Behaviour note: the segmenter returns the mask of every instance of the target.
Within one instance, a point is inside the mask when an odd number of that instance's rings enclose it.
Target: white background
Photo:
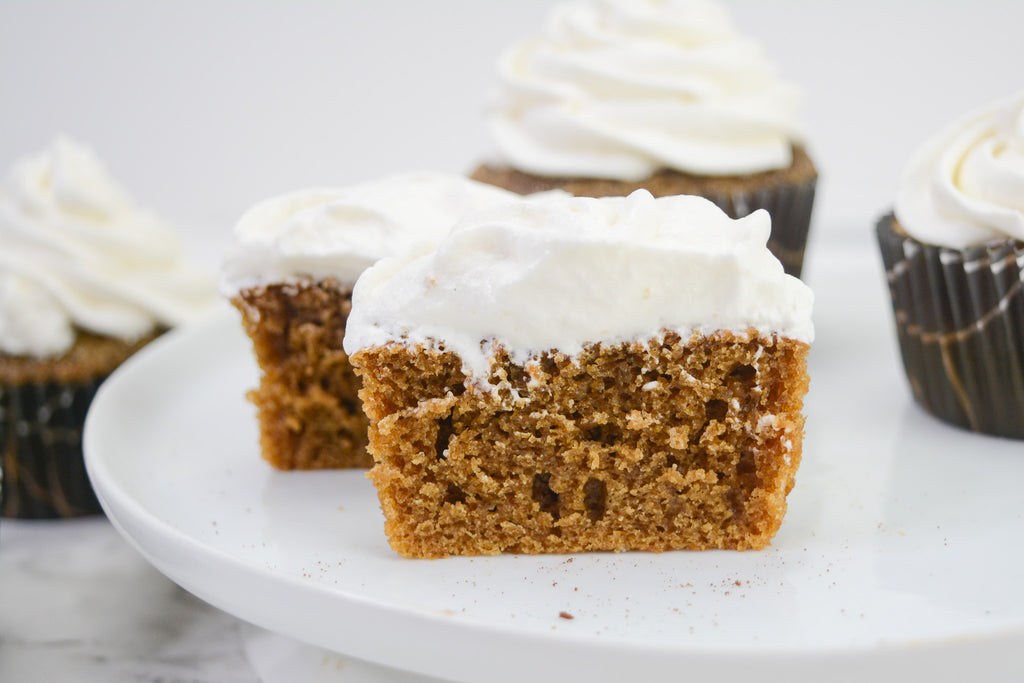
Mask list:
[[[140,201],[181,227],[194,250],[215,265],[228,241],[232,224],[249,205],[270,195],[311,185],[342,184],[415,168],[467,172],[490,151],[480,115],[493,83],[493,64],[503,46],[536,30],[551,0],[427,0],[248,1],[0,0],[0,167],[7,168],[19,156],[42,149],[60,131],[92,145],[114,174]],[[1024,3],[1008,0],[868,0],[859,2],[735,0],[727,3],[738,26],[758,40],[785,76],[804,87],[809,147],[822,173],[811,250],[839,239],[872,240],[873,221],[890,204],[904,159],[927,135],[965,111],[1022,88]]]

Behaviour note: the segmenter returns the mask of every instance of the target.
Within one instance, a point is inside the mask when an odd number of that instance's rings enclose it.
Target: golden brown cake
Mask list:
[[[554,196],[474,216],[451,234],[433,254],[370,268],[357,285],[346,345],[363,384],[361,395],[370,424],[371,479],[377,488],[391,548],[405,557],[605,550],[754,549],[766,547],[782,522],[802,452],[803,398],[808,386],[806,358],[811,338],[810,292],[767,251],[768,218],[764,211],[735,222],[701,197],[656,198],[642,190],[627,198],[586,199]]]
[[[496,392],[467,388],[457,355],[397,344],[360,352],[357,360],[368,385],[361,396],[374,425],[371,438],[379,462],[369,475],[378,489],[392,549],[406,557],[512,553],[546,553],[602,550],[755,549],[766,547],[780,526],[801,456],[802,400],[807,389],[806,344],[790,340],[725,333],[683,340],[670,332],[659,344],[595,345],[573,360],[562,353],[545,353],[525,367],[502,357],[487,380]]]
[[[244,290],[231,300],[242,313],[242,323],[253,344],[254,352],[261,371],[260,384],[247,395],[258,410],[262,456],[275,467],[282,470],[369,467],[373,462],[366,450],[367,424],[358,395],[360,385],[342,347],[346,322],[350,308],[351,286],[344,286],[332,280],[268,285]]]
[[[262,457],[280,470],[367,467],[373,463],[366,450],[367,424],[358,396],[360,384],[342,347],[353,284],[365,268],[384,257],[436,242],[466,210],[506,200],[513,194],[457,176],[421,172],[397,175],[343,188],[308,189],[269,199],[254,206],[237,223],[234,243],[223,264],[222,292],[241,313],[243,327],[251,340],[260,372],[259,385],[247,395],[257,409]]]

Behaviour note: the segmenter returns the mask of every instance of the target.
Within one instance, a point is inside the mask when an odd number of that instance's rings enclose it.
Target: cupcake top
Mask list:
[[[41,358],[63,355],[74,343],[79,329],[132,342],[162,327],[178,325],[204,314],[217,301],[213,277],[184,260],[179,240],[167,225],[135,204],[90,149],[66,137],[59,137],[47,150],[16,162],[0,190],[0,353]]]
[[[995,240],[1024,240],[1024,91],[1011,97],[983,107],[952,123],[930,139],[913,154],[903,174],[895,205],[894,213],[901,227],[910,235],[921,242],[958,249]]]
[[[537,175],[638,180],[666,168],[697,175],[732,176],[786,168],[792,163],[792,142],[802,137],[798,114],[800,95],[794,86],[781,80],[758,46],[737,32],[724,10],[708,0],[586,0],[557,5],[548,16],[541,34],[512,47],[501,56],[498,67],[500,94],[487,116],[489,130],[502,161],[519,170]]]
[[[575,355],[588,343],[646,342],[668,329],[688,338],[691,333],[727,330],[743,333],[751,329],[809,342],[813,339],[812,292],[801,281],[784,273],[781,263],[766,249],[771,219],[763,209],[735,221],[708,200],[693,196],[653,197],[644,189],[625,197],[581,198],[555,194],[518,201],[478,212],[457,225],[434,252],[382,260],[365,272],[356,285],[344,343],[346,353],[395,341],[444,347],[459,354],[469,375],[486,376],[490,342],[497,341],[519,362],[552,349]]]
[[[341,188],[306,189],[266,200],[254,206],[241,217],[234,230],[234,241],[222,264],[221,293],[230,298],[242,290],[273,283],[294,282],[304,278],[331,279],[351,285],[366,268],[382,257],[394,255],[419,243],[435,244],[466,211],[505,201],[515,195],[504,190],[458,176],[432,172],[416,172],[391,176],[378,180]]]

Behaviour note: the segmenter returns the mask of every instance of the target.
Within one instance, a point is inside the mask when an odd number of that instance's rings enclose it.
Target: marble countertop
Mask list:
[[[160,681],[164,683],[254,683],[260,680],[245,654],[242,622],[200,601],[162,575],[125,542],[104,517],[43,521],[0,520],[0,682],[38,681],[79,683]]]

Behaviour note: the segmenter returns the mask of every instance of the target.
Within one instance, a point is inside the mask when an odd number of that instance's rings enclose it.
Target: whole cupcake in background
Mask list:
[[[587,0],[557,5],[548,16],[542,33],[507,50],[498,61],[499,93],[486,118],[498,159],[478,167],[471,177],[524,194],[558,188],[579,196],[625,196],[642,187],[656,196],[692,194],[708,197],[732,217],[742,217],[762,207],[772,215],[772,233],[768,246],[790,274],[800,275],[818,174],[803,145],[799,89],[781,79],[755,43],[738,33],[724,9],[706,0]]]
[[[912,156],[902,178],[893,212],[879,220],[877,234],[887,274],[904,365],[915,398],[926,410],[943,420],[978,432],[1024,439],[1024,159],[1024,92],[966,115],[930,139]]]
[[[0,429],[3,516],[33,518],[68,517],[101,512],[84,469],[81,434],[86,412],[99,385],[118,365],[165,330],[204,314],[216,301],[215,279],[184,260],[176,235],[156,217],[138,207],[112,178],[91,150],[63,136],[42,153],[17,161],[0,188]]]

